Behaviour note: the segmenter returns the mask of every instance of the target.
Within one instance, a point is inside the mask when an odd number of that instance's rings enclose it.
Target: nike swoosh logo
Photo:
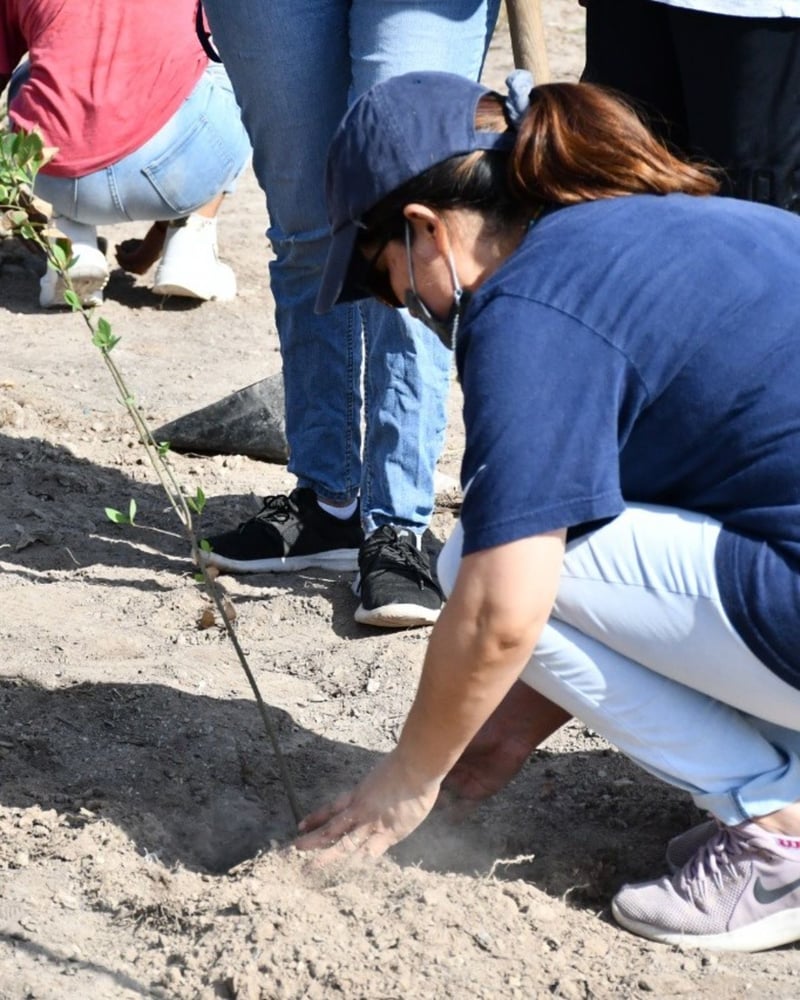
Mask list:
[[[788,895],[800,887],[800,878],[797,879],[790,883],[770,889],[766,888],[758,877],[754,885],[753,893],[754,897],[759,904],[766,905],[773,903]]]

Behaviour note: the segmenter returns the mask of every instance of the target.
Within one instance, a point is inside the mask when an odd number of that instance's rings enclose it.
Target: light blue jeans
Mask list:
[[[300,482],[328,500],[352,500],[360,491],[365,531],[390,523],[423,531],[433,506],[433,476],[445,429],[450,356],[435,336],[404,314],[371,302],[336,307],[328,316],[314,315],[314,302],[327,248],[328,224],[324,195],[324,169],[328,143],[350,100],[375,83],[396,74],[417,69],[447,70],[478,78],[500,0],[203,0],[215,42],[230,74],[253,147],[255,172],[267,198],[270,225],[267,235],[275,255],[269,269],[282,355],[286,405],[286,431],[291,455],[288,468]],[[362,370],[365,433],[362,464]]]
[[[521,679],[590,726],[648,771],[691,794],[698,805],[729,825],[771,813],[800,799],[800,691],[780,679],[752,654],[730,624],[720,600],[713,561],[720,523],[702,515],[659,507],[631,506],[612,523],[568,545],[555,608]],[[440,580],[447,594],[453,587],[460,559],[463,535],[459,524],[441,553],[438,566]]]
[[[175,114],[152,138],[137,150],[108,167],[75,179],[39,174],[35,184],[35,193],[53,206],[56,214],[87,225],[114,224],[129,221],[166,220],[183,217],[206,204],[222,192],[232,190],[236,178],[247,163],[250,147],[230,82],[221,66],[213,65],[208,68]],[[12,87],[21,81],[16,75]]]

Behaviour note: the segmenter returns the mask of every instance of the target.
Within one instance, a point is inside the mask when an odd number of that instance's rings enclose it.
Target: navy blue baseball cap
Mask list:
[[[514,132],[478,131],[475,126],[476,107],[481,97],[490,92],[486,87],[458,75],[430,71],[398,75],[374,86],[355,101],[338,127],[329,148],[326,173],[326,197],[332,236],[314,311],[326,314],[335,304],[365,297],[348,279],[358,234],[365,229],[363,217],[396,189],[433,166],[452,157],[477,150],[508,149],[513,145]]]

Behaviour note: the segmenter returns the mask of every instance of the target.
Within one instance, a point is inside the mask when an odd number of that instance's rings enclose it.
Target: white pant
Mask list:
[[[729,825],[772,812],[800,799],[800,691],[780,679],[752,654],[730,624],[720,601],[713,560],[720,524],[704,515],[653,506],[631,506],[610,524],[568,545],[555,608],[521,679],[583,721],[651,773],[690,792],[698,805]],[[459,523],[439,556],[438,574],[446,593],[453,589],[464,537]]]

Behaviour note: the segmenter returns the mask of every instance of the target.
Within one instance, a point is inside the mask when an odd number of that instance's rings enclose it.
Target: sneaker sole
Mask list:
[[[172,296],[195,299],[202,301],[232,301],[236,298],[237,290],[235,280],[226,287],[205,287],[188,280],[182,280],[178,275],[161,274],[157,273],[152,289],[154,294],[164,296]]]
[[[339,549],[299,556],[252,560],[234,560],[212,552],[200,554],[205,566],[213,566],[220,570],[235,574],[296,572],[307,569],[324,569],[340,571],[355,571],[358,563],[358,549]]]
[[[800,940],[800,909],[795,909],[780,911],[753,923],[723,933],[711,935],[696,935],[666,931],[654,926],[637,921],[622,913],[617,906],[616,900],[612,900],[611,909],[614,918],[621,926],[642,937],[662,943],[716,951],[757,952],[782,946]]]
[[[392,604],[369,610],[360,605],[354,614],[355,622],[372,626],[390,628],[416,627],[434,624],[439,617],[440,609],[431,609],[412,604]]]
[[[223,295],[219,296],[198,291],[176,283],[160,283],[152,287],[153,294],[163,296],[171,296],[195,299],[199,301],[210,301],[214,300],[225,301],[229,301],[234,299],[235,295],[227,296]]]

